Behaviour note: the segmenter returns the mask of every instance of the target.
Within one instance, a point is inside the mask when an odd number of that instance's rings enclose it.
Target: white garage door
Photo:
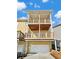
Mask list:
[[[39,52],[45,53],[49,52],[49,45],[31,45],[30,52],[40,53]]]

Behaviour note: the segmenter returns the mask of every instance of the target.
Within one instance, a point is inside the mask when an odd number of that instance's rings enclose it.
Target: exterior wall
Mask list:
[[[18,44],[18,48],[16,49],[20,49],[19,46],[23,46],[21,47],[24,51],[25,50],[25,46],[26,42],[22,41],[20,41],[16,44]]]
[[[23,41],[19,41],[18,44],[20,45],[24,45],[26,43]]]
[[[54,30],[54,39],[59,40],[61,40],[61,26],[57,26],[59,27],[55,27]]]

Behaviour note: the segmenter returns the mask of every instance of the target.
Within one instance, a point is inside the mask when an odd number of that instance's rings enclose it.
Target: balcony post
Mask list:
[[[34,20],[33,18],[33,22],[34,24]]]
[[[56,39],[54,40],[55,44],[55,49],[57,52],[57,46]]]
[[[39,39],[40,37],[40,14],[39,16]]]
[[[44,19],[44,23],[46,23],[46,19]]]
[[[48,33],[46,31],[46,37],[44,38],[48,38],[47,35]]]

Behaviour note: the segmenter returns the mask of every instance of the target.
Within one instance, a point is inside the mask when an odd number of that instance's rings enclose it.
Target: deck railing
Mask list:
[[[17,31],[17,39],[24,39],[24,35],[25,36],[21,31]]]
[[[53,34],[52,32],[45,32],[47,33],[41,32],[40,33],[38,32],[36,33],[27,33],[25,34],[25,38],[30,38],[35,39],[39,39],[42,38],[40,39],[44,38],[42,39],[51,38],[53,37],[52,33]]]
[[[29,23],[35,23],[33,24],[38,23],[44,23],[42,24],[46,23],[50,23],[50,20],[48,19],[40,19],[40,22],[39,19],[29,19],[29,21],[28,19]]]

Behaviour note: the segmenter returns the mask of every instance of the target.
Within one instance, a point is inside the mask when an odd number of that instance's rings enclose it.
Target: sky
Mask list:
[[[61,0],[17,0],[17,18],[20,19],[27,19],[28,18],[28,14],[24,12],[26,11],[24,10],[51,10],[52,12],[51,11],[52,17],[52,25],[55,26],[59,24],[61,24]]]

